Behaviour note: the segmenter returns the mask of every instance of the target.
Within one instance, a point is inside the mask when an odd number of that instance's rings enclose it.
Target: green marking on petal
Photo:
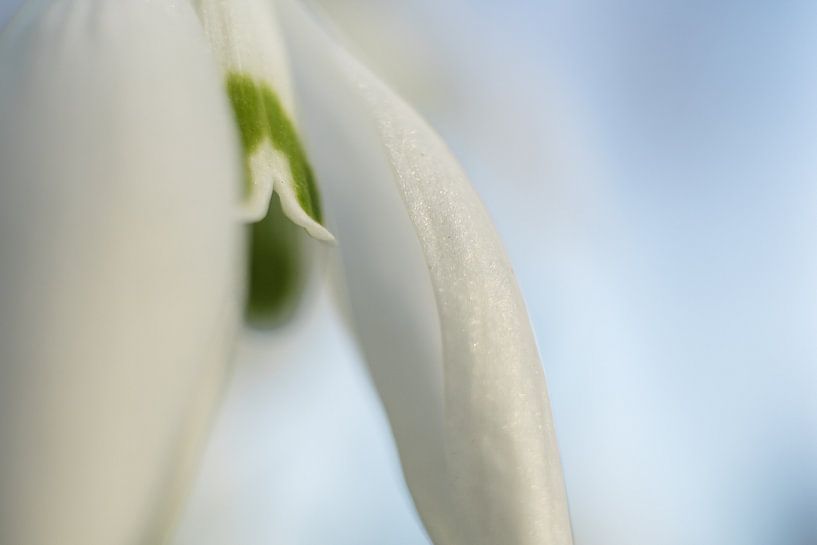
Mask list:
[[[265,137],[267,131],[261,96],[257,88],[250,78],[242,76],[230,76],[227,81],[227,91],[239,130],[244,158],[245,182],[244,187],[245,195],[249,194],[251,187],[251,174],[248,162],[248,158],[258,147]]]
[[[289,219],[284,213],[281,202],[282,196],[275,192],[271,198],[267,213],[261,220],[250,225],[247,317],[250,323],[259,327],[271,327],[283,322],[295,311],[305,285],[307,259],[301,227]],[[290,199],[294,197],[300,207],[313,220],[321,224],[322,216],[318,191],[312,171],[294,125],[286,113],[279,99],[270,87],[243,74],[229,74],[226,83],[227,91],[239,131],[243,153],[247,196],[252,190],[252,171],[249,160],[257,152],[262,152],[265,142],[288,159],[289,180],[275,180],[276,184],[284,182],[291,186]]]
[[[256,82],[251,76],[231,72],[227,77],[227,91],[239,130],[242,144],[247,181],[246,186],[248,193],[252,185],[249,157],[268,139],[273,148],[283,154],[288,160],[290,179],[296,200],[303,211],[315,222],[322,224],[322,213],[319,194],[316,182],[294,124],[288,116],[275,92],[265,83]]]
[[[266,130],[263,107],[263,102],[259,90],[249,77],[237,75],[228,77],[227,84],[227,90],[240,132],[244,152],[248,155],[254,151],[266,135]]]
[[[284,111],[279,99],[267,85],[261,85],[261,92],[271,138],[275,148],[285,154],[288,158],[296,195],[298,201],[306,213],[318,223],[322,223],[322,212],[320,206],[320,200],[314,176],[294,126]]]

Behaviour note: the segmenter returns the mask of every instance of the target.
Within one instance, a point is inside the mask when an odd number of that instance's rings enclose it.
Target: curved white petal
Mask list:
[[[351,301],[351,310],[368,363],[391,422],[408,483],[421,516],[434,542],[440,545],[564,545],[572,543],[566,497],[543,373],[525,308],[500,241],[483,206],[445,145],[417,114],[369,72],[327,39],[295,3],[285,2],[285,24],[308,107],[304,107],[306,134],[323,180],[328,212],[338,237]]]
[[[242,234],[232,215],[241,189],[241,165],[235,130],[221,80],[194,12],[186,2],[68,0],[60,2],[28,2],[0,37],[0,543],[35,545],[69,544],[102,545],[160,542],[158,532],[182,484],[176,476],[186,473],[221,380],[239,321]]]

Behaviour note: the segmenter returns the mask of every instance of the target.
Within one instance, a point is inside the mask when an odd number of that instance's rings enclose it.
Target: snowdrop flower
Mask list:
[[[431,539],[437,545],[563,545],[571,542],[564,487],[542,370],[524,305],[503,249],[484,208],[444,143],[410,107],[338,45],[292,0],[28,0],[0,33],[0,450],[0,544],[153,544],[166,540],[224,378],[233,343],[245,312],[252,320],[278,319],[298,289],[301,232],[333,245],[329,251],[338,254],[348,297],[348,314],[392,426],[408,486]]]

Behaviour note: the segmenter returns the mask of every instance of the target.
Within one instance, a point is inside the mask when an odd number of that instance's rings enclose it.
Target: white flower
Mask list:
[[[390,421],[409,488],[431,539],[438,545],[563,545],[571,542],[564,487],[542,370],[526,312],[503,248],[481,203],[443,142],[401,99],[337,45],[291,0],[163,0],[29,0],[0,35],[0,417],[0,543],[112,545],[163,540],[188,477],[183,470],[197,453],[241,320],[245,273],[241,222],[262,220],[252,227],[249,309],[254,320],[279,311],[283,300],[295,293],[297,256],[291,224],[280,219],[277,202],[288,218],[318,240],[336,240],[349,296],[349,313]],[[272,191],[278,196],[266,215]]]

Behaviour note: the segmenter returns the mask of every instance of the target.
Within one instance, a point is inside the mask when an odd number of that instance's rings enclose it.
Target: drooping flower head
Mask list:
[[[4,462],[0,466],[0,543],[80,542],[91,545],[163,539],[214,402],[243,308],[254,322],[281,319],[298,290],[309,255],[301,248],[307,236],[336,245],[348,297],[349,315],[390,422],[409,489],[431,539],[439,545],[563,545],[571,542],[563,482],[543,373],[521,295],[499,239],[482,204],[444,143],[409,106],[334,42],[297,3],[287,0],[120,1],[29,1],[0,35],[0,232],[2,328],[0,348],[0,428]]]

